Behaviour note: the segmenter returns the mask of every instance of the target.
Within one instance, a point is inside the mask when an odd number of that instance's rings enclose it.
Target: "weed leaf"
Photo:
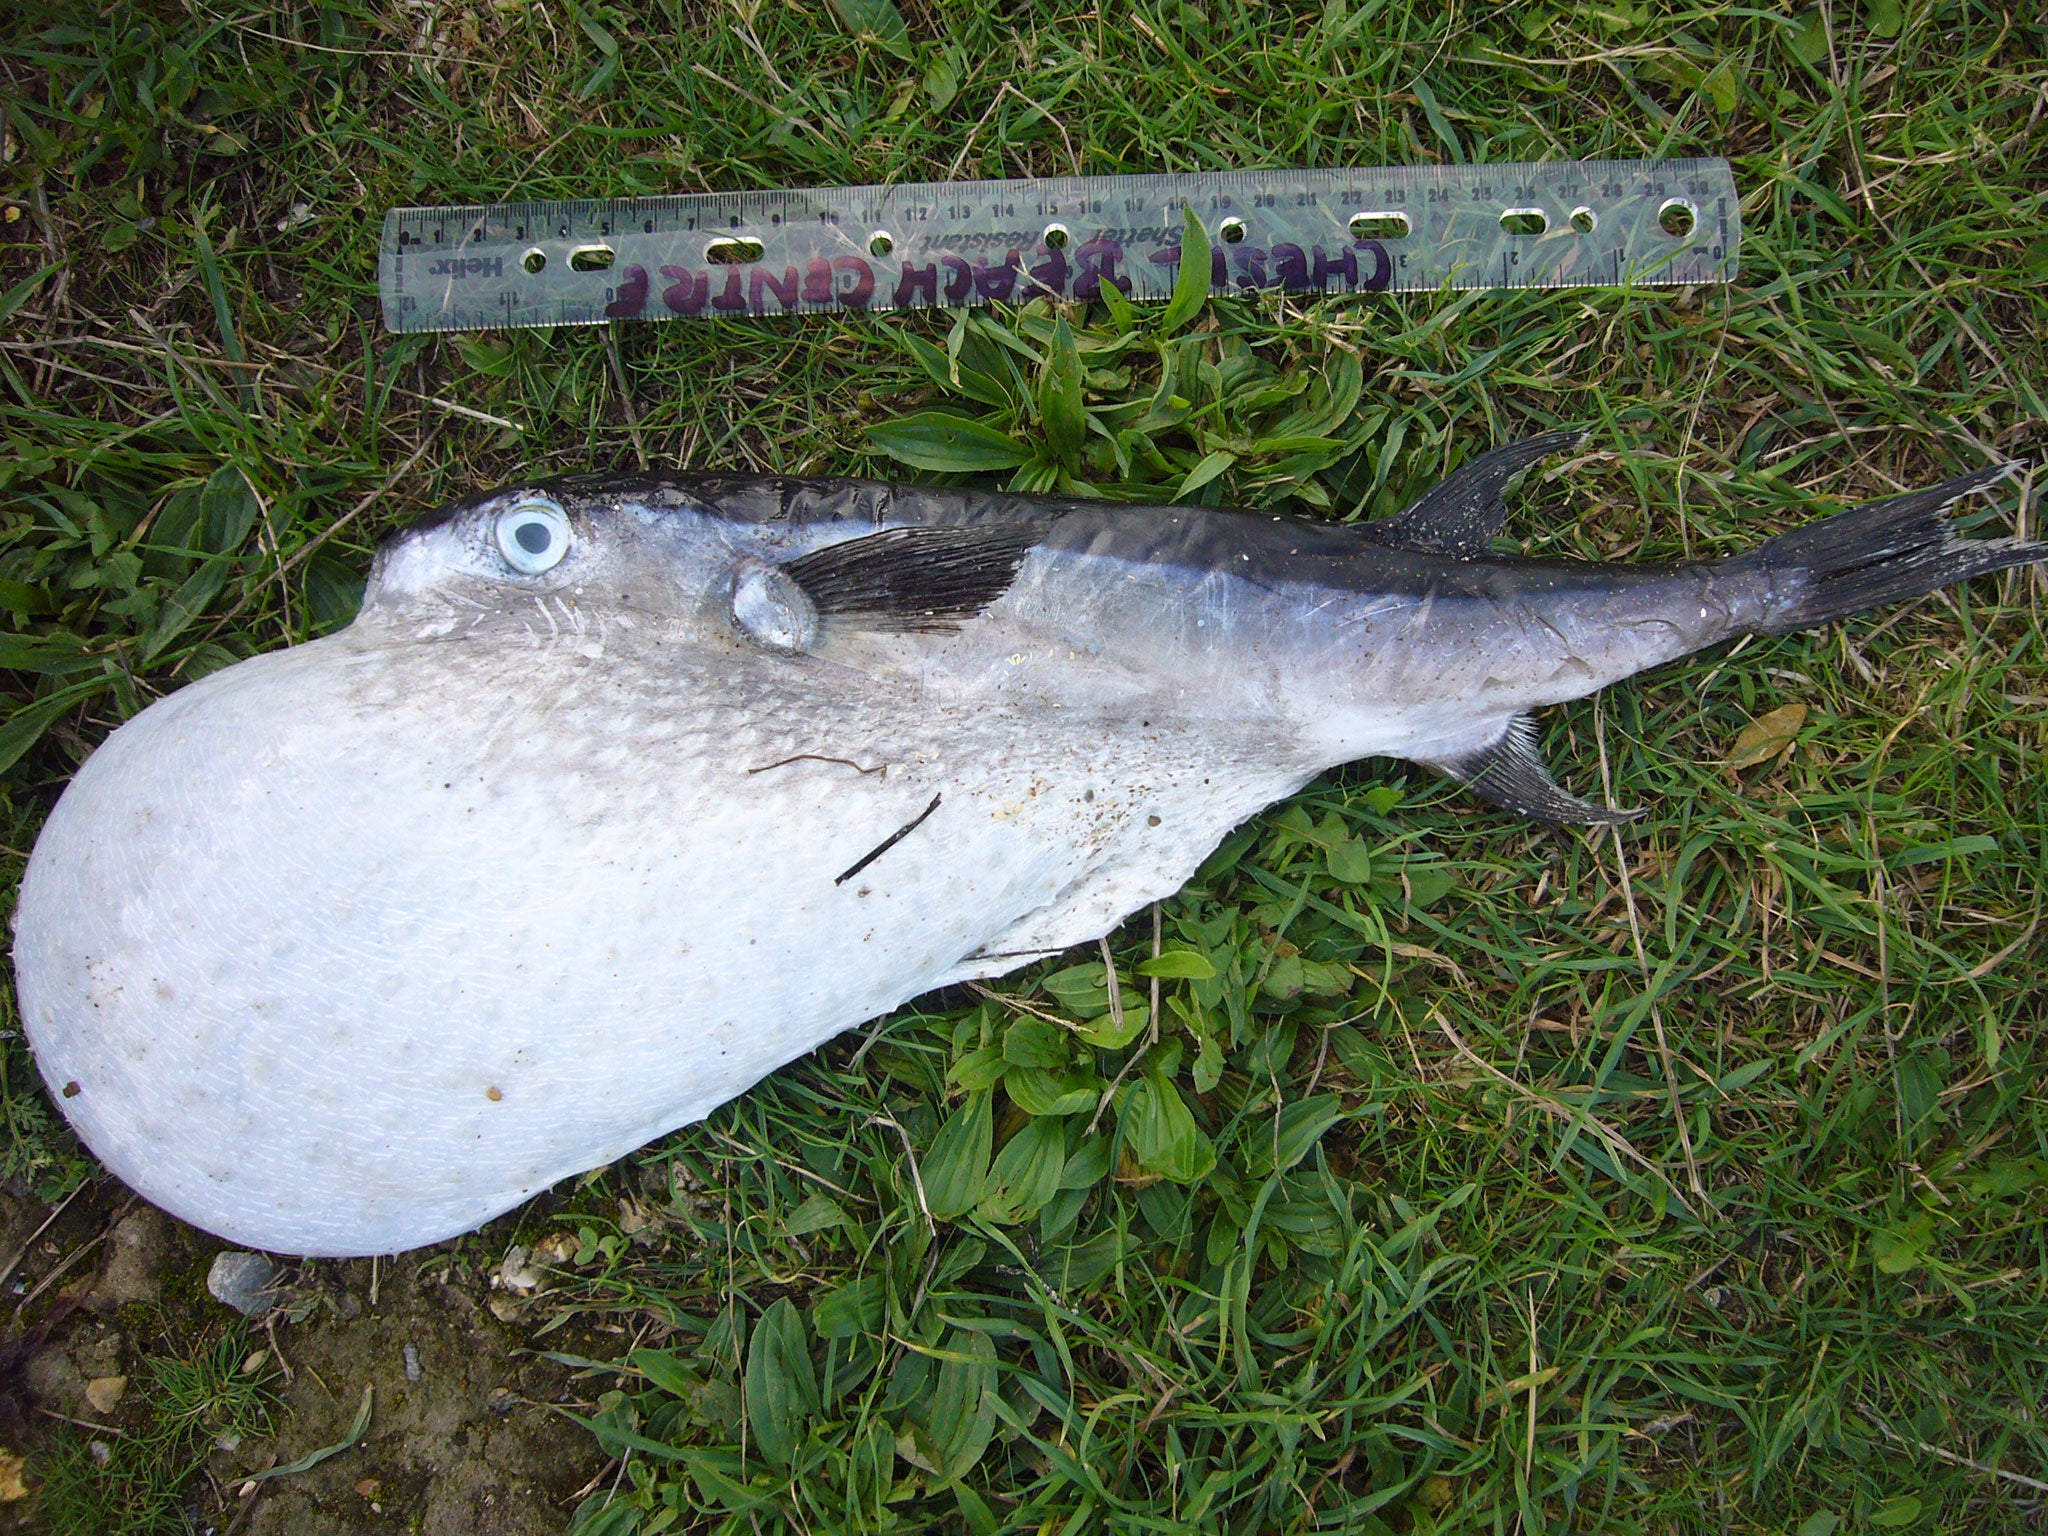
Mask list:
[[[1161,337],[1172,337],[1192,320],[1209,297],[1211,282],[1210,246],[1206,232],[1191,202],[1183,208],[1183,237],[1179,252],[1178,271],[1174,288],[1157,324]]]
[[[983,1195],[990,1161],[993,1131],[990,1093],[985,1091],[972,1094],[951,1116],[935,1138],[921,1169],[928,1210],[935,1219],[951,1220],[976,1206]]]
[[[747,1422],[763,1455],[778,1467],[788,1466],[803,1425],[819,1411],[817,1380],[805,1339],[802,1319],[791,1300],[785,1296],[773,1304],[756,1325],[749,1345],[746,1372]]]
[[[1010,468],[1024,464],[1034,456],[1030,447],[979,421],[939,411],[925,411],[867,428],[870,441],[894,458],[913,467],[937,471],[968,472]]]

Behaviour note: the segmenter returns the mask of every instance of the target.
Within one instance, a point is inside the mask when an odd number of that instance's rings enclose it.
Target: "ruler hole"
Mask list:
[[[1569,217],[1570,226],[1579,234],[1591,234],[1597,229],[1598,217],[1592,207],[1580,206],[1573,209]]]
[[[584,272],[606,270],[612,265],[615,255],[611,248],[600,245],[580,247],[571,253],[569,264],[572,270]]]
[[[1050,250],[1063,250],[1070,242],[1070,232],[1066,226],[1057,222],[1047,224],[1042,237],[1043,244]]]
[[[893,237],[887,230],[876,230],[869,238],[867,247],[870,255],[879,258],[888,256],[896,246]]]
[[[524,253],[520,263],[523,270],[529,274],[538,274],[545,268],[547,261],[545,252],[538,248],[531,248]]]
[[[1658,212],[1658,224],[1664,233],[1675,238],[1685,238],[1693,233],[1697,220],[1697,209],[1688,201],[1678,198],[1669,198],[1661,205]]]
[[[1244,220],[1233,216],[1224,219],[1218,227],[1219,236],[1226,244],[1239,244],[1247,237],[1247,226]]]
[[[1403,212],[1379,210],[1358,212],[1349,220],[1348,231],[1354,240],[1406,238],[1410,232],[1410,222]]]
[[[1504,210],[1500,216],[1500,225],[1504,232],[1514,235],[1542,235],[1550,227],[1547,212],[1540,207],[1518,207]]]
[[[760,241],[749,238],[718,238],[708,243],[705,252],[705,259],[708,263],[722,265],[734,265],[758,262],[764,254],[764,247]]]

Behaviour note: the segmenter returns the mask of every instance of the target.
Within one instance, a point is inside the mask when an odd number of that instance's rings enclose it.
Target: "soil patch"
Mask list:
[[[535,1219],[531,1209],[459,1241],[381,1261],[280,1261],[267,1314],[248,1322],[206,1292],[206,1275],[226,1245],[145,1205],[111,1182],[86,1188],[60,1211],[0,1192],[0,1263],[21,1252],[0,1293],[16,1314],[6,1400],[15,1413],[5,1439],[21,1455],[28,1497],[0,1505],[0,1531],[99,1532],[114,1512],[133,1520],[146,1508],[220,1536],[311,1536],[388,1529],[438,1536],[553,1536],[565,1529],[580,1494],[608,1465],[591,1436],[569,1419],[597,1389],[537,1352],[548,1347],[598,1359],[620,1352],[625,1341],[576,1326],[535,1334],[556,1315],[545,1297],[520,1297],[493,1284],[503,1253]],[[373,1408],[361,1440],[299,1472],[262,1476],[349,1438],[368,1390]],[[91,1500],[116,1483],[129,1488],[127,1506],[94,1508]],[[169,1497],[149,1503],[168,1479]]]

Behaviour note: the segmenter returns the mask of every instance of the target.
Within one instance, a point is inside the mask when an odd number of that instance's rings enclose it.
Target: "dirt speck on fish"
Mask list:
[[[788,1060],[920,993],[1099,936],[1129,912],[1176,889],[1231,827],[1336,763],[1383,753],[1434,765],[1498,805],[1558,823],[1624,819],[1557,786],[1538,755],[1528,714],[1737,635],[1786,633],[2048,556],[2048,545],[1955,538],[1942,509],[2001,480],[2005,465],[1822,519],[1720,562],[1613,567],[1493,553],[1510,477],[1578,439],[1553,433],[1479,455],[1397,518],[1357,527],[1194,507],[1130,507],[846,481],[701,477],[556,480],[469,497],[394,539],[378,556],[359,618],[338,635],[226,668],[158,702],[116,731],[79,771],[38,841],[21,893],[15,956],[28,1038],[78,1132],[113,1172],[176,1215],[246,1246],[321,1256],[393,1252],[460,1234],[543,1188],[703,1116]]]

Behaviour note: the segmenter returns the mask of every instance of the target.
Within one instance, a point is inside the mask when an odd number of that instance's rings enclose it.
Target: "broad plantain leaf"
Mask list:
[[[938,411],[923,411],[867,428],[869,440],[892,457],[914,467],[938,471],[969,472],[1015,468],[1033,458],[1032,448],[979,421]]]
[[[802,1318],[787,1296],[770,1307],[756,1326],[749,1346],[746,1375],[748,1425],[763,1455],[776,1467],[788,1466],[804,1422],[819,1412],[818,1384],[807,1346]]]
[[[993,1134],[991,1096],[986,1090],[972,1094],[964,1105],[957,1109],[938,1133],[921,1167],[928,1211],[935,1219],[950,1220],[973,1208],[982,1198],[988,1173]]]

